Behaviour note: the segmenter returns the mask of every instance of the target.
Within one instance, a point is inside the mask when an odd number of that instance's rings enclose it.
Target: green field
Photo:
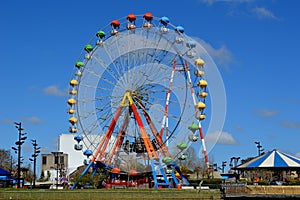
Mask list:
[[[188,190],[166,189],[111,189],[99,190],[95,189],[87,190],[49,190],[20,190],[14,189],[6,190],[2,189],[4,190],[0,190],[0,200],[5,199],[10,200],[15,200],[19,199],[26,200],[83,200],[100,200],[106,199],[113,200],[120,199],[124,200],[129,199],[220,199],[220,194],[218,190],[204,190],[199,193],[195,190]]]

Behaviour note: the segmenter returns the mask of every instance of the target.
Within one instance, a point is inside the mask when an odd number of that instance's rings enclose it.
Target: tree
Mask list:
[[[41,171],[41,173],[39,181],[44,181],[45,177],[44,171]]]
[[[180,166],[183,168],[189,170],[187,169],[194,171],[194,170],[197,166],[198,162],[199,164],[199,159],[197,157],[195,149],[191,146],[183,153],[188,157],[186,159],[179,162]]]
[[[91,186],[98,187],[101,182],[105,179],[105,175],[103,173],[103,169],[97,168],[97,170],[95,174],[93,176],[93,170],[91,169],[82,177],[81,178],[78,183],[79,186],[83,186],[87,185]],[[74,182],[78,180],[82,173],[85,168],[85,166],[81,166],[77,168],[77,170],[70,175],[72,177],[70,177],[73,181]]]
[[[13,172],[13,170],[15,162],[13,159],[11,154],[9,150],[0,149],[0,167],[7,171]]]

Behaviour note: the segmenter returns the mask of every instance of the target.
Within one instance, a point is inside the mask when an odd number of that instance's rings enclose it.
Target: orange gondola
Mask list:
[[[120,169],[118,168],[113,168],[111,171],[111,173],[115,173],[116,174],[120,173]]]
[[[130,170],[129,173],[130,176],[137,176],[138,174],[139,173],[135,170]]]
[[[152,20],[153,19],[153,15],[149,12],[148,12],[144,14],[144,19],[148,21]]]
[[[126,16],[128,17],[126,19],[130,21],[131,22],[132,22],[136,20],[136,16],[134,14],[130,14]]]
[[[111,23],[111,27],[112,25],[115,29],[116,28],[120,26],[120,22],[118,20],[113,20]]]

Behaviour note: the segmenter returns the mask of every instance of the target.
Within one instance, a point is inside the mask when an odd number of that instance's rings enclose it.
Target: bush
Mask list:
[[[299,181],[297,180],[289,180],[288,183],[288,185],[299,185]]]
[[[268,185],[269,183],[269,181],[267,180],[259,180],[258,183],[258,185]]]

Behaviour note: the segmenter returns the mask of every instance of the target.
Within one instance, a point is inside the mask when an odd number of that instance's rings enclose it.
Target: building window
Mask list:
[[[60,164],[64,164],[64,156],[60,156]]]
[[[45,165],[47,164],[47,158],[48,157],[44,156],[42,158],[42,164]]]
[[[54,156],[55,160],[54,158],[54,164],[58,164],[58,156]]]

